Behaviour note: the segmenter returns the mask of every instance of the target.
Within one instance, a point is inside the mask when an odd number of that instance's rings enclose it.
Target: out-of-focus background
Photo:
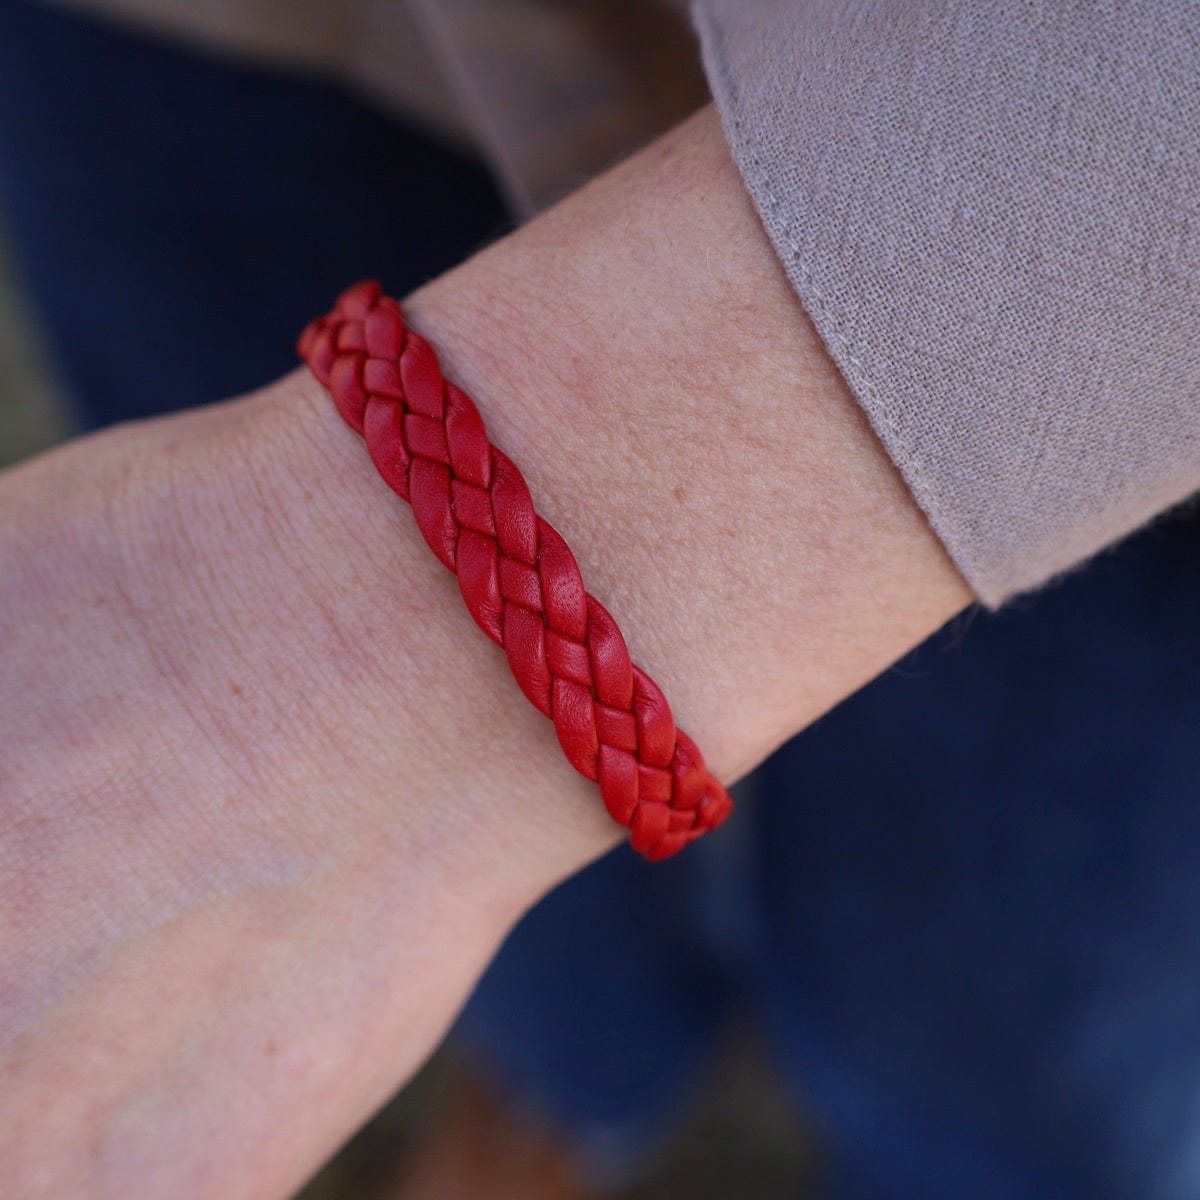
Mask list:
[[[73,422],[53,383],[32,322],[22,301],[10,267],[5,239],[0,228],[0,466],[10,464],[53,444],[72,432]]]
[[[802,1135],[800,1123],[764,1071],[755,1041],[747,1034],[734,1034],[714,1064],[695,1104],[659,1161],[638,1182],[613,1186],[613,1200],[789,1200],[802,1200],[819,1174],[819,1158],[812,1144]],[[404,1166],[404,1154],[460,1068],[450,1053],[444,1052],[436,1057],[406,1089],[349,1143],[308,1186],[297,1200],[349,1200],[378,1195]]]

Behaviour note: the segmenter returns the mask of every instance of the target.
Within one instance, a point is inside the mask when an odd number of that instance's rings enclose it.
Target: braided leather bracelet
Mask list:
[[[457,575],[465,603],[482,630],[506,651],[513,675],[529,700],[554,722],[561,746],[575,769],[598,784],[608,813],[631,831],[632,846],[650,860],[664,859],[724,820],[733,806],[727,791],[707,770],[698,748],[674,723],[667,701],[653,680],[631,661],[619,628],[606,609],[585,591],[575,558],[560,535],[535,511],[525,480],[511,461],[489,442],[480,415],[467,394],[443,377],[434,351],[420,335],[406,328],[399,302],[381,294],[380,285],[366,280],[343,292],[331,313],[310,323],[298,340],[299,353],[331,395],[345,421],[364,437],[376,468],[390,487],[410,504],[429,548]]]

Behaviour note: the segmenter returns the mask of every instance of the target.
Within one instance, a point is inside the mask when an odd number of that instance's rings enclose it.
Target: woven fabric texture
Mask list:
[[[793,0],[701,0],[692,8],[712,89],[739,165],[784,267],[833,357],[932,525],[980,599],[992,606],[1071,567],[1200,488],[1200,4],[1187,0],[981,2],[974,0],[798,3]]]

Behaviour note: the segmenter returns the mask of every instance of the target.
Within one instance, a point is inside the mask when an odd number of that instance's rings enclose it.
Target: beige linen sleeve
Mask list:
[[[1119,5],[913,0],[907,3],[797,3],[792,0],[700,0],[693,8],[708,77],[739,167],[786,271],[843,375],[948,551],[981,600],[992,606],[1075,565],[1200,488],[1200,6],[1188,0],[1147,0]]]

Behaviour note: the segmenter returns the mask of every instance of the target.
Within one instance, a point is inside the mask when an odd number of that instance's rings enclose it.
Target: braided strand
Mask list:
[[[406,326],[399,302],[382,294],[379,284],[365,280],[342,293],[331,313],[310,323],[298,340],[299,353],[331,395],[344,420],[364,438],[374,464],[388,485],[411,506],[426,543],[458,579],[464,600],[480,629],[505,650],[512,673],[528,700],[554,723],[562,749],[577,771],[599,784],[603,802],[613,819],[630,829],[632,846],[650,860],[664,859],[724,821],[733,806],[727,791],[707,770],[699,749],[674,723],[668,703],[655,682],[631,660],[619,628],[607,610],[585,590],[576,559],[562,538],[536,511],[522,473],[489,440],[474,402],[444,377],[432,346]]]

